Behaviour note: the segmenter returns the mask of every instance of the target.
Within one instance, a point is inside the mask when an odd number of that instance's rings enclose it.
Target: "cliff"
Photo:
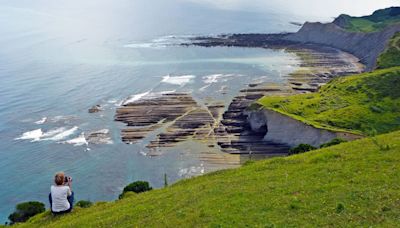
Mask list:
[[[264,110],[253,111],[246,113],[248,117],[248,121],[253,131],[258,132],[263,129],[267,129],[267,132],[264,137],[264,141],[272,141],[272,142],[285,144],[293,147],[303,143],[309,144],[318,147],[322,144],[326,143],[335,138],[341,138],[349,141],[360,138],[361,136],[345,132],[336,131],[316,128],[312,126],[275,111],[267,109],[262,109]]]
[[[369,71],[373,70],[376,66],[377,59],[384,50],[390,39],[398,32],[400,32],[400,24],[396,24],[390,25],[380,31],[367,33],[361,32],[351,32],[333,23],[329,23],[325,24],[321,23],[305,23],[301,29],[296,33],[286,35],[283,39],[290,41],[304,43],[313,43],[325,45],[340,49],[354,55],[360,59],[360,61],[366,65],[366,70]]]

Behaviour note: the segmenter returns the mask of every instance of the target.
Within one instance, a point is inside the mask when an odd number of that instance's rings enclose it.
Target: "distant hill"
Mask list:
[[[333,23],[340,27],[353,32],[374,32],[382,30],[389,25],[394,25],[392,24],[400,23],[400,7],[390,7],[392,8],[383,9],[375,11],[372,15],[360,17],[354,17],[347,15],[343,14],[336,18]]]
[[[377,67],[377,60],[379,56],[387,47],[390,39],[398,32],[400,32],[400,7],[394,7],[375,11],[372,15],[363,17],[353,17],[346,15],[342,15],[335,19],[334,22],[325,24],[321,23],[305,23],[301,29],[297,33],[289,34],[284,38],[285,40],[304,43],[313,43],[325,45],[340,49],[356,56],[367,66],[367,70],[371,71]]]

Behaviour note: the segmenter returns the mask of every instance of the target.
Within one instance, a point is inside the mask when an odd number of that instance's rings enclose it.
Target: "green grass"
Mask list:
[[[400,32],[395,34],[393,38],[391,38],[386,49],[379,57],[377,61],[377,68],[381,69],[388,68],[396,66],[400,66]]]
[[[68,215],[54,218],[47,212],[33,218],[21,227],[216,227],[361,227],[377,226],[382,227],[397,227],[400,217],[400,131],[385,135],[381,135],[373,140],[367,138],[299,155],[283,158],[276,158],[252,163],[237,169],[221,171],[183,181],[166,188],[131,196],[118,201],[98,204],[86,209],[79,209]],[[376,144],[389,145],[388,149],[380,150]]]
[[[344,28],[348,30],[348,31],[357,32],[375,32],[380,31],[390,25],[397,24],[395,23],[400,23],[400,18],[393,19],[391,20],[387,20],[383,22],[374,22],[370,20],[363,18],[351,18],[350,23]]]
[[[354,17],[347,15],[340,15],[346,23],[340,25],[345,29],[352,32],[375,32],[380,31],[390,25],[400,23],[400,8],[394,7],[375,11],[372,15],[360,17]]]
[[[266,108],[274,110],[319,128],[367,134],[374,130],[378,133],[384,133],[400,129],[400,67],[396,67],[357,75],[336,78],[321,88],[319,92],[310,94],[303,94],[286,97],[263,97],[257,102]]]

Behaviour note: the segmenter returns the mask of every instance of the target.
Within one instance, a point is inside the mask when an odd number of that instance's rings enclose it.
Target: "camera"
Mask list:
[[[64,183],[69,183],[67,182],[72,181],[72,178],[68,176],[65,176],[64,181]]]

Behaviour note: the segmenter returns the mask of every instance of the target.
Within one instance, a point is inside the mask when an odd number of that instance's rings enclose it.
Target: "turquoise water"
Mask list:
[[[217,10],[182,1],[127,1],[122,0],[104,1],[56,1],[46,0],[30,1],[2,0],[0,7],[0,126],[0,221],[6,220],[16,203],[35,199],[45,203],[54,172],[63,170],[74,178],[74,188],[77,199],[88,199],[94,201],[115,199],[127,183],[138,179],[150,181],[154,187],[163,187],[163,176],[166,172],[170,182],[207,170],[195,155],[191,155],[190,148],[171,150],[158,157],[146,157],[145,144],[125,145],[120,140],[120,130],[124,125],[113,121],[116,107],[127,98],[138,94],[171,91],[191,92],[197,100],[204,100],[210,97],[228,102],[242,88],[249,82],[282,82],[285,75],[295,69],[298,62],[296,56],[284,52],[264,49],[183,47],[171,45],[186,40],[188,35],[203,35],[236,32],[271,32],[294,31],[299,28],[289,24],[292,19],[275,12],[267,14]],[[110,144],[97,145],[80,143],[81,134],[108,128],[110,132]],[[106,110],[97,114],[89,114],[87,109],[98,103]],[[222,88],[227,88],[226,95],[217,91]]]

